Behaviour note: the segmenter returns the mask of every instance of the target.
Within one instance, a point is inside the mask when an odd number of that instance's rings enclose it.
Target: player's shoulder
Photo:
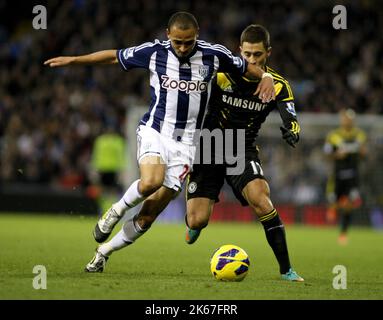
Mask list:
[[[150,49],[155,50],[165,48],[163,49],[168,49],[170,46],[170,40],[163,41],[156,39],[154,41],[148,42],[143,43],[134,47],[136,52],[142,50],[146,50]]]
[[[359,141],[363,142],[367,140],[367,132],[361,128],[359,127],[358,127],[353,128],[355,129],[355,135]]]
[[[339,126],[338,128],[333,129],[328,132],[326,139],[329,142],[333,144],[337,144],[341,139],[342,141],[343,133],[342,135],[342,130]]]
[[[133,60],[137,60],[148,63],[149,60],[155,52],[159,52],[169,50],[170,42],[166,41],[161,41],[157,39],[151,42],[145,42],[141,44],[134,46],[125,48],[118,50],[118,57],[120,61],[132,59]],[[125,70],[127,68],[124,66]]]
[[[225,91],[229,90],[233,90],[231,88],[234,83],[233,79],[231,77],[228,73],[218,72],[215,78],[214,77],[213,83],[218,85],[221,89]]]
[[[289,101],[294,99],[294,98],[291,87],[287,79],[280,74],[280,73],[276,71],[272,68],[268,66],[266,66],[266,72],[270,73],[273,77],[274,81],[274,85],[277,97],[278,98],[283,101]]]
[[[274,69],[268,66],[266,66],[266,72],[270,73],[273,77],[275,82],[278,82],[289,86],[289,83],[287,79],[282,75]]]
[[[197,48],[201,50],[202,51],[209,51],[214,53],[218,55],[221,54],[232,55],[231,51],[223,45],[214,43],[212,43],[202,40],[197,40]]]

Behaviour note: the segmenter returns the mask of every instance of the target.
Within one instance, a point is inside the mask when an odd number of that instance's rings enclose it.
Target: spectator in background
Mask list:
[[[96,174],[95,176],[97,184],[101,188],[98,199],[101,212],[105,212],[114,202],[118,200],[118,194],[122,191],[119,179],[119,175],[125,166],[126,164],[126,151],[124,138],[118,133],[114,127],[110,125],[104,133],[95,138],[92,154],[92,168]]]
[[[332,4],[325,1],[301,2],[297,5],[290,1],[271,0],[257,3],[241,0],[234,2],[218,0],[208,4],[201,1],[146,1],[140,0],[127,2],[115,1],[48,1],[46,6],[49,13],[48,30],[36,31],[31,27],[31,6],[13,6],[12,2],[0,0],[1,12],[7,12],[0,22],[0,140],[2,144],[0,178],[3,182],[20,182],[29,181],[53,185],[61,181],[62,170],[69,171],[67,164],[71,164],[71,170],[84,181],[85,163],[89,163],[91,148],[94,138],[101,133],[111,114],[116,111],[121,125],[129,101],[136,101],[136,105],[144,105],[149,98],[145,73],[133,72],[127,77],[110,69],[74,69],[57,72],[59,76],[43,72],[38,62],[59,52],[75,53],[81,51],[96,51],[106,47],[118,47],[124,44],[140,43],[148,39],[160,37],[163,22],[172,10],[180,9],[193,12],[199,19],[203,30],[200,37],[221,43],[232,50],[236,49],[236,35],[247,25],[253,21],[270,26],[273,42],[278,43],[280,50],[274,53],[271,61],[282,74],[289,74],[297,103],[301,106],[301,112],[337,112],[345,102],[348,106],[355,103],[356,112],[382,114],[383,86],[382,60],[383,42],[379,41],[383,23],[381,12],[374,1],[357,1],[347,4],[348,21],[358,21],[358,25],[349,23],[348,30],[337,31],[332,28],[331,19]],[[11,140],[18,141],[25,132],[32,136],[34,145],[38,144],[33,153],[33,157],[44,158],[49,170],[45,170],[40,166],[29,171],[29,159],[23,152],[23,145],[4,143]],[[19,131],[7,129],[13,116],[19,117],[22,125]],[[67,131],[74,137],[63,143],[66,134],[58,124],[68,123]],[[80,129],[85,125],[91,129],[84,134]],[[118,33],[113,30],[130,30],[130,33]],[[31,171],[29,176],[20,173],[19,168],[23,173]],[[76,156],[80,152],[82,159]],[[212,16],[216,17],[213,24]]]
[[[359,164],[361,159],[365,157],[367,153],[366,144],[366,133],[354,125],[355,113],[351,108],[340,112],[340,127],[330,132],[327,137],[324,147],[324,152],[333,163],[333,170],[328,180],[327,189],[329,207],[327,216],[329,221],[334,221],[338,214],[340,218],[340,233],[338,241],[343,245],[348,243],[347,233],[351,222],[352,214],[355,210],[361,206],[362,201],[359,189]]]

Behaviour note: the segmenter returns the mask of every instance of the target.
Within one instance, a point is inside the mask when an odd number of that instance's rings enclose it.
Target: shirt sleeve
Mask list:
[[[233,55],[232,52],[225,47],[221,45],[216,45],[211,46],[213,47],[215,51],[219,61],[219,65],[218,72],[236,73],[243,74],[246,72],[247,68],[247,63],[245,59],[244,58]]]
[[[282,82],[277,82],[274,86],[276,91],[276,95],[277,105],[279,112],[285,128],[290,129],[293,133],[300,134],[300,126],[298,122],[297,115],[295,108],[294,98],[291,90],[290,86],[286,80]]]
[[[122,49],[117,50],[117,58],[119,63],[125,71],[135,68],[143,68],[148,69],[149,67],[150,60],[156,48],[158,41],[153,42],[147,42],[141,45]]]

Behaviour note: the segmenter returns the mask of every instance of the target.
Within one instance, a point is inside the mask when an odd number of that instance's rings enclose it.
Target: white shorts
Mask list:
[[[162,135],[154,129],[148,126],[140,125],[137,129],[137,160],[139,164],[143,158],[147,156],[159,156],[161,159],[161,163],[166,164],[167,168],[163,185],[171,189],[178,191],[182,190],[182,185],[187,175],[191,169],[196,150],[196,146],[192,145],[188,145],[184,143],[176,141],[168,137]]]

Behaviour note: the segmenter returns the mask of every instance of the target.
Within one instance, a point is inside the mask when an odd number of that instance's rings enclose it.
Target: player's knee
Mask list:
[[[141,179],[139,185],[139,192],[144,196],[148,196],[155,192],[156,191],[161,187],[163,183],[163,179],[160,177],[151,177],[149,178]]]
[[[209,215],[207,214],[187,214],[187,223],[189,227],[189,228],[198,230],[201,229],[205,228],[207,226],[209,218]]]

